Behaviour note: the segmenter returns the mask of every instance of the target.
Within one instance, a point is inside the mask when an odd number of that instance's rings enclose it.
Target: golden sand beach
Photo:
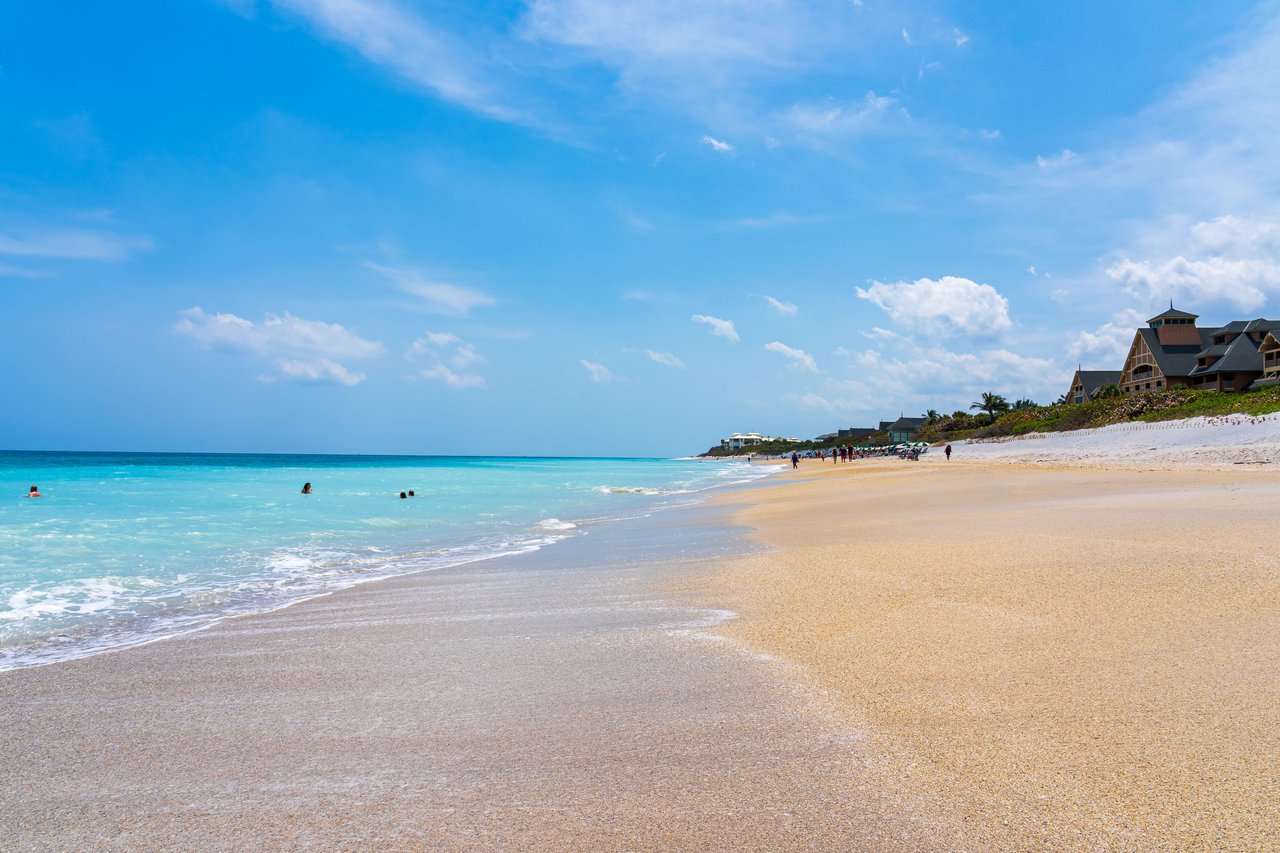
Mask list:
[[[729,498],[743,503],[736,515],[769,550],[759,556],[726,562],[711,576],[683,586],[679,594],[733,608],[740,616],[720,628],[725,636],[794,664],[853,724],[866,728],[882,786],[907,790],[953,828],[946,845],[967,849],[1280,850],[1280,536],[1274,518],[1280,503],[1280,475],[1259,469],[1209,470],[1056,469],[1048,465],[947,462],[804,463],[789,482]]]

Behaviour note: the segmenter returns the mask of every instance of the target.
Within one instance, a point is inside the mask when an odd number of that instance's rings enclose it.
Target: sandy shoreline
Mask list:
[[[1280,476],[1265,469],[1128,471],[937,460],[805,464],[787,483],[751,492],[737,515],[772,552],[723,564],[714,579],[678,591],[694,600],[719,602],[742,615],[719,629],[727,637],[799,665],[806,677],[868,731],[872,750],[886,758],[884,785],[904,783],[935,814],[955,819],[956,834],[945,843],[970,849],[1280,849],[1280,571],[1274,559],[1280,540],[1271,516],[1280,504]]]
[[[1280,849],[1280,579],[1271,514],[1280,503],[1280,473],[1264,468],[1132,471],[1027,462],[944,461],[935,454],[924,461],[810,462],[759,485],[725,494],[722,509],[695,509],[615,526],[534,555],[382,581],[140,648],[0,675],[0,838],[21,849],[315,849],[708,850]],[[725,513],[748,527],[761,548],[742,555]]]
[[[653,592],[654,585],[704,573],[731,533],[706,509],[617,524],[534,554],[363,585],[272,612],[229,620],[208,630],[126,650],[0,675],[0,848],[33,850],[352,849],[407,850],[932,850],[947,832],[897,791],[873,785],[865,736],[783,673],[787,668],[719,640],[707,629],[724,616],[716,608],[681,605]]]

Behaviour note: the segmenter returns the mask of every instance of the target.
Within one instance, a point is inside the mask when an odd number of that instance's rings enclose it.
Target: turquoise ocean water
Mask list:
[[[0,452],[0,669],[35,665],[130,645],[205,626],[228,615],[265,610],[370,579],[449,566],[552,546],[567,537],[586,535],[597,525],[700,499],[711,488],[765,476],[767,469],[739,462],[672,460]],[[36,484],[44,497],[32,500],[22,497]],[[299,494],[305,481],[313,483],[313,495]],[[412,488],[417,496],[402,501],[397,495]]]

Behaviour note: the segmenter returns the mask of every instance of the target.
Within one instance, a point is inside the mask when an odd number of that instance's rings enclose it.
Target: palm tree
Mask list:
[[[978,409],[985,412],[993,418],[999,413],[1007,412],[1010,406],[1006,398],[993,392],[983,392],[981,402],[975,402],[971,404],[970,409]]]
[[[1012,406],[1013,410],[1019,410],[1032,408],[1036,408],[1037,404],[1032,400],[1027,398],[1016,400]]]
[[[937,420],[941,418],[941,415],[937,411],[933,409],[929,409],[923,416],[928,420]]]

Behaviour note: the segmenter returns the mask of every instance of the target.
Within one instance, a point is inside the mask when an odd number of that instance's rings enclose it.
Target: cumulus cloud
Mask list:
[[[580,359],[580,363],[587,371],[591,381],[598,383],[607,383],[613,381],[614,376],[610,370],[602,364],[590,361],[586,359]]]
[[[412,343],[404,358],[413,361],[423,356],[431,363],[412,377],[441,382],[451,388],[459,389],[484,387],[487,383],[484,377],[467,370],[472,366],[484,360],[475,347],[451,333],[430,331]]]
[[[887,283],[874,281],[868,289],[857,288],[858,297],[874,303],[896,321],[911,329],[938,334],[993,334],[1011,328],[1012,324],[1008,314],[1008,301],[992,286],[956,276],[945,276],[938,280],[923,278],[910,282]]]
[[[995,391],[1011,398],[1029,395],[1037,399],[1054,399],[1064,390],[1071,373],[1049,359],[1022,355],[1002,347],[964,353],[933,345],[920,345],[909,339],[887,335],[875,348],[841,351],[849,361],[850,378],[824,380],[818,387],[797,389],[786,397],[793,405],[830,412],[841,417],[873,419],[930,409],[964,408],[984,391]]]
[[[1092,331],[1082,331],[1068,344],[1067,351],[1069,356],[1074,359],[1090,358],[1091,363],[1102,365],[1096,369],[1117,369],[1123,363],[1133,339],[1136,330],[1143,321],[1144,315],[1133,309],[1126,309],[1115,314],[1109,322]]]
[[[469,314],[473,309],[497,304],[492,297],[482,292],[448,283],[430,281],[420,271],[366,262],[365,267],[378,273],[392,282],[402,291],[421,298],[428,311],[445,315],[461,317]]]
[[[648,358],[656,363],[675,368],[685,368],[685,364],[676,356],[669,352],[645,350],[645,354]]]
[[[263,322],[257,323],[229,313],[209,314],[198,306],[180,312],[180,318],[174,329],[209,348],[250,354],[271,359],[279,373],[278,378],[296,381],[354,385],[364,381],[366,375],[350,371],[335,359],[340,358],[369,359],[382,354],[385,348],[379,343],[362,338],[340,325],[304,319],[287,313],[281,316],[268,315]]]
[[[771,308],[781,314],[788,315],[795,315],[798,311],[798,306],[793,303],[783,301],[765,294],[764,298]]]
[[[1219,300],[1229,303],[1244,311],[1253,311],[1264,305],[1269,295],[1280,292],[1280,224],[1272,219],[1226,216],[1194,224],[1179,243],[1185,251],[1169,258],[1136,260],[1122,257],[1106,268],[1107,275],[1127,293],[1152,303],[1169,299],[1192,301]]]
[[[732,321],[726,320],[712,316],[699,314],[694,314],[691,318],[693,322],[709,326],[714,336],[721,337],[735,343],[739,342],[740,338]]]
[[[700,140],[701,144],[709,146],[714,150],[720,153],[731,153],[734,149],[733,145],[725,141],[713,137],[709,135],[703,135]]]
[[[800,367],[812,372],[819,372],[813,357],[802,349],[794,348],[777,341],[766,344],[764,348],[768,351],[780,354],[791,361],[795,366]]]

